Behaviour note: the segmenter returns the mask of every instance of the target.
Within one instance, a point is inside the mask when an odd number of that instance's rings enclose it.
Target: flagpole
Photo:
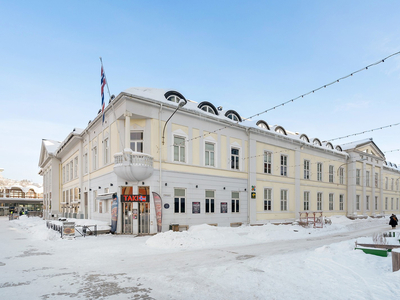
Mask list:
[[[105,71],[104,73],[104,75],[106,82],[107,89],[109,96],[110,100],[111,98],[111,96],[109,88],[108,82]],[[104,70],[102,59],[102,57],[100,57],[101,65],[101,66],[103,69]]]
[[[111,100],[111,105],[113,112],[115,120],[118,133],[118,134],[120,138],[121,148],[123,153],[124,147],[124,143],[123,145],[122,137],[120,133],[118,120],[115,112],[114,103],[113,99],[111,99],[111,96],[108,84],[108,80],[107,80],[105,71],[104,70],[102,59],[102,57],[100,57],[101,65],[104,74],[104,78],[106,82],[107,89],[109,96],[110,102]],[[123,155],[123,159],[125,160],[125,155]]]

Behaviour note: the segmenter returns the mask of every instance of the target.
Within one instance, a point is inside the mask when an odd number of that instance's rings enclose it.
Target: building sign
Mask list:
[[[162,200],[159,194],[155,192],[152,192],[154,201],[156,214],[157,226],[157,232],[161,232],[162,230]]]
[[[149,202],[149,196],[147,195],[121,195],[121,202]]]
[[[228,209],[227,202],[221,202],[221,213],[227,213]]]
[[[75,238],[75,222],[63,222],[62,233],[62,238]]]
[[[251,195],[251,197],[252,199],[256,199],[256,192],[252,192]]]

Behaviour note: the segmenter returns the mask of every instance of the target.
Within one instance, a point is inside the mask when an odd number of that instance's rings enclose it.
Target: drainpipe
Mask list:
[[[250,156],[251,158],[250,149],[250,129],[246,127],[245,131],[247,135],[248,139],[248,168],[247,172],[248,176],[248,183],[247,192],[248,190],[247,197],[248,209],[247,218],[247,222],[249,226],[250,224],[250,220],[251,220],[250,216],[251,212],[251,183],[250,185],[251,177],[251,167]],[[250,194],[250,198],[249,196]]]
[[[159,115],[159,153],[159,189],[160,197],[162,197],[162,190],[161,192],[162,186],[162,182],[161,184],[162,176],[162,150],[161,143],[162,145],[161,127],[161,117],[163,105],[161,102],[160,106]]]

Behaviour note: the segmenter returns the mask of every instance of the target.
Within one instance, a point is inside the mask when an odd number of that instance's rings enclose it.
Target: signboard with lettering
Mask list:
[[[121,195],[121,202],[149,202],[149,196],[147,195]]]

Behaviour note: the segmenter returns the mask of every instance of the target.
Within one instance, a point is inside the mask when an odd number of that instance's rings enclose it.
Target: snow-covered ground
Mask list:
[[[293,225],[244,226],[237,228],[214,227],[206,225],[194,226],[187,232],[166,232],[152,236],[140,237],[107,234],[96,236],[78,237],[72,240],[61,239],[59,233],[47,228],[43,219],[22,217],[18,220],[10,221],[4,217],[0,217],[0,299],[7,299],[303,299],[387,299],[400,297],[400,272],[392,272],[392,256],[382,257],[364,254],[361,250],[354,250],[355,240],[360,237],[371,237],[374,232],[382,232],[390,230],[387,219],[350,220],[344,217],[332,217],[332,224],[319,229],[305,228]]]

